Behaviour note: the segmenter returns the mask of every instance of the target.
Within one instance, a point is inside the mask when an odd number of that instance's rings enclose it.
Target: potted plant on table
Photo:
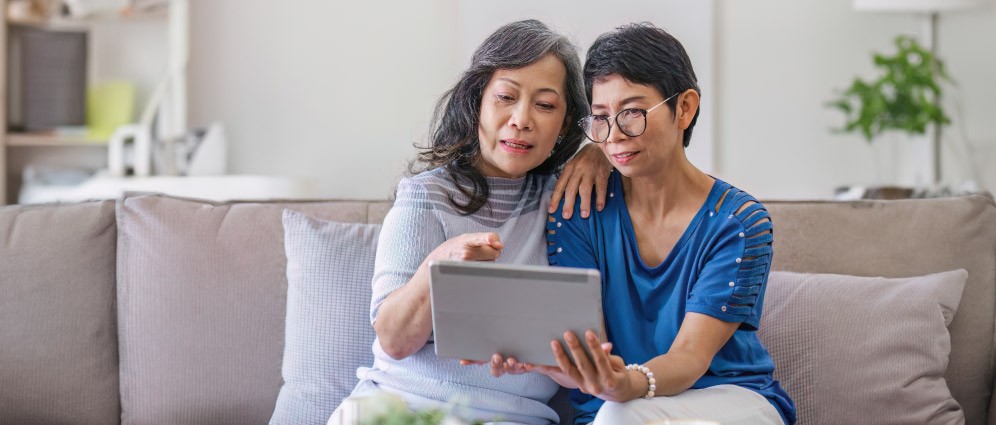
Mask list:
[[[873,55],[874,66],[882,72],[876,79],[868,81],[856,77],[848,88],[838,98],[826,103],[830,107],[845,113],[845,124],[838,131],[847,133],[860,132],[870,144],[886,132],[900,132],[914,137],[925,135],[931,123],[938,128],[951,122],[940,102],[942,93],[941,81],[950,81],[942,62],[929,50],[918,44],[914,38],[907,36],[899,36],[894,40],[898,51],[892,56],[877,53]],[[940,176],[935,162],[939,160],[939,137],[934,140],[935,179]]]
[[[344,405],[339,419],[343,422],[358,425],[481,425],[480,421],[467,421],[459,415],[461,404],[459,400],[454,401],[445,409],[413,410],[409,409],[406,402],[399,396],[385,392],[378,392],[372,395],[349,398],[343,401]]]

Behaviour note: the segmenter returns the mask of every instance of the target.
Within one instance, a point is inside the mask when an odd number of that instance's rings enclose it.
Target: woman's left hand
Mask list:
[[[611,343],[603,344],[595,333],[589,330],[585,333],[583,342],[572,332],[566,332],[563,336],[570,354],[569,356],[559,341],[552,341],[551,346],[558,366],[546,366],[526,365],[526,371],[536,371],[547,375],[563,386],[570,388],[577,388],[585,393],[596,396],[604,400],[621,402],[630,400],[642,390],[636,388],[622,358],[611,354]],[[588,353],[583,347],[588,346]],[[573,357],[574,363],[570,362]]]
[[[552,194],[548,212],[552,215],[560,204],[560,200],[564,199],[563,218],[568,220],[572,215],[576,196],[580,197],[580,210],[582,219],[590,216],[592,187],[594,187],[596,195],[596,207],[599,212],[604,208],[606,198],[609,174],[612,170],[611,165],[600,148],[593,143],[585,146],[565,165]]]
[[[513,356],[505,359],[501,354],[497,353],[492,356],[490,363],[491,374],[495,377],[499,377],[505,374],[521,374],[530,372],[525,368],[525,364],[517,361]],[[481,365],[487,363],[483,361],[465,360],[460,360],[460,364],[463,366],[474,365]]]

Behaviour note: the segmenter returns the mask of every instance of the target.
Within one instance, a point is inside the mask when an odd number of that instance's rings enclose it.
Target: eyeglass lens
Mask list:
[[[643,134],[646,129],[646,111],[641,109],[632,108],[620,111],[615,118],[616,126],[625,134],[630,137],[637,137]],[[587,137],[593,141],[598,142],[605,142],[608,138],[612,127],[609,116],[589,116],[582,122],[582,126]]]

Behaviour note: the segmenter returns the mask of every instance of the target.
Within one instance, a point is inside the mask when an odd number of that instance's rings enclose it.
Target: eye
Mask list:
[[[551,111],[555,109],[557,107],[556,106],[550,103],[544,102],[540,102],[536,104],[539,108],[547,111]]]
[[[514,97],[508,94],[504,93],[499,93],[494,96],[496,97],[498,101],[505,103],[510,103],[515,101]]]

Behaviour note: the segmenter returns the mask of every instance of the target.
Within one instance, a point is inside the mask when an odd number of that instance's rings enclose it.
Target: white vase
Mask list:
[[[911,135],[906,133],[888,132],[874,139],[871,147],[873,152],[875,167],[875,186],[895,186],[917,188],[929,187],[934,181],[933,170],[933,147],[929,135]]]

